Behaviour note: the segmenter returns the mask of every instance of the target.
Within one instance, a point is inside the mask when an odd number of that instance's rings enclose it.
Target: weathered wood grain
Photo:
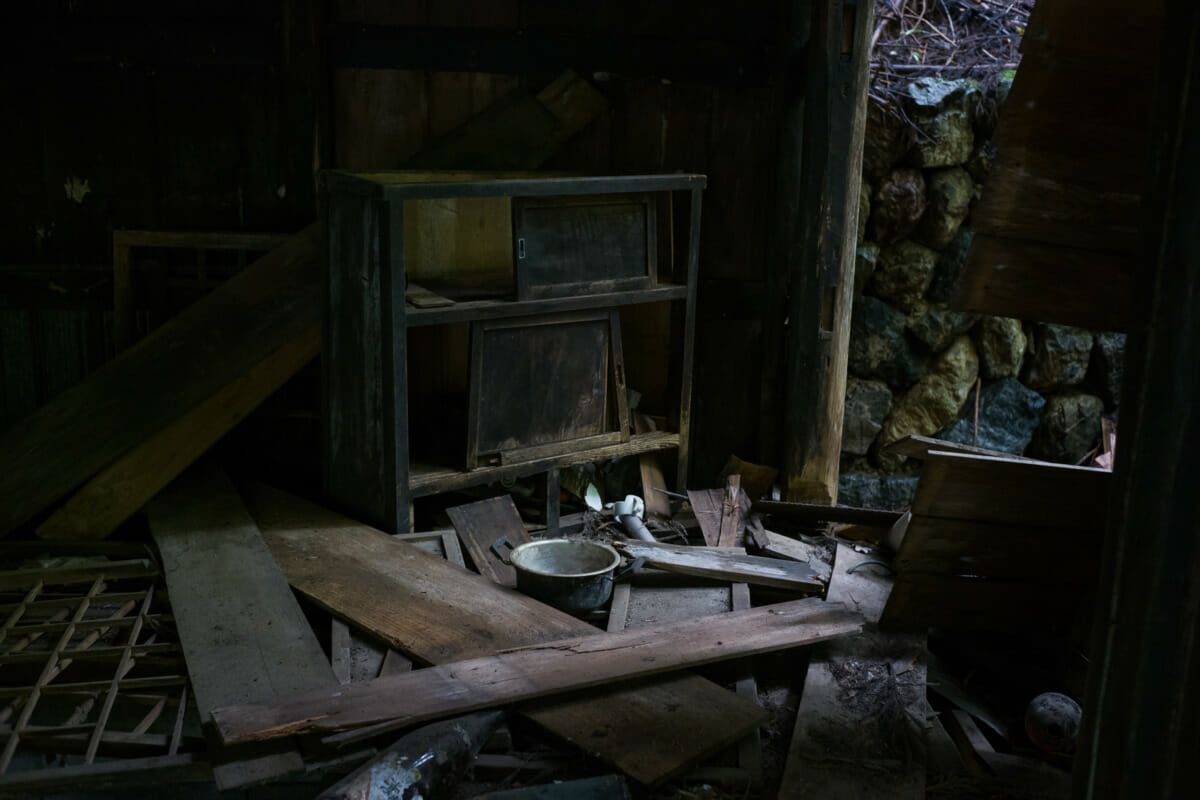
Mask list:
[[[644,558],[646,565],[695,576],[766,586],[800,592],[822,592],[825,586],[808,565],[802,563],[715,550],[711,548],[670,545],[636,541],[614,542],[614,546],[631,558]]]
[[[8,533],[71,492],[124,454],[153,437],[321,322],[321,295],[316,244],[317,232],[313,225],[250,266],[133,347],[0,434],[0,461],[22,465],[0,474],[0,535]]]
[[[853,800],[866,797],[923,798],[925,786],[926,646],[924,634],[884,633],[870,626],[861,636],[822,645],[812,651],[779,793],[780,800],[813,797]],[[867,568],[848,572],[870,557],[839,544],[827,598],[862,613],[867,623],[877,622],[889,593],[889,579]],[[895,722],[885,727],[880,720],[881,701],[856,703],[855,697],[873,691],[906,709]]]
[[[175,621],[202,722],[207,722],[213,709],[231,704],[252,703],[271,704],[303,692],[335,689],[338,683],[300,608],[230,480],[216,469],[202,464],[161,492],[147,508],[151,533],[160,552]],[[222,752],[213,773],[219,787],[225,790],[303,770],[304,764],[298,751],[284,744],[261,752]]]
[[[507,537],[514,548],[532,541],[510,496],[506,495],[446,509],[459,537],[469,553],[477,571],[494,583],[511,588],[516,587],[516,572],[514,567],[501,561],[491,549],[492,545],[502,537]]]
[[[314,731],[334,731],[392,720],[399,726],[506,703],[743,656],[822,641],[859,632],[862,618],[839,607],[814,600],[804,600],[612,633],[601,633],[509,650],[493,656],[424,669],[332,692],[314,692],[282,705],[254,705],[224,709],[215,714],[216,726],[226,744],[234,744]]]

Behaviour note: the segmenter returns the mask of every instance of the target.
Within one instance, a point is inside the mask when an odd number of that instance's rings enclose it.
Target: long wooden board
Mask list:
[[[174,617],[202,721],[207,722],[212,709],[233,704],[278,702],[297,693],[334,690],[338,683],[302,612],[233,485],[222,472],[202,464],[166,488],[146,507],[151,533],[160,552]],[[224,790],[301,771],[305,766],[297,749],[285,744],[261,753],[223,752],[213,771],[218,787]]]
[[[927,707],[925,697],[926,671],[925,634],[884,633],[869,626],[862,636],[831,642],[813,649],[778,796],[781,800],[797,798],[829,798],[843,800],[874,797],[923,799],[925,786],[925,739],[923,727]],[[888,594],[890,580],[868,568],[849,571],[870,558],[845,545],[838,545],[828,598],[862,614],[869,624],[878,620]],[[882,704],[877,699],[889,696],[905,709],[896,722],[885,728],[879,717]],[[879,691],[881,686],[893,682],[895,693]]]
[[[621,541],[613,544],[632,559],[643,558],[648,566],[695,576],[760,585],[800,592],[818,593],[824,591],[824,584],[807,564],[795,561],[754,556],[702,547],[683,546],[634,541]]]
[[[861,631],[860,616],[814,598],[610,633],[598,633],[500,652],[496,655],[419,670],[333,691],[312,692],[282,704],[241,706],[219,710],[213,715],[218,732],[228,745],[317,731],[334,731],[391,721],[399,727],[451,715],[563,692],[822,641]]]
[[[912,515],[977,520],[1007,524],[1084,529],[1098,531],[1103,529],[1112,473],[1099,469],[941,452],[930,452],[926,458],[912,507]]]
[[[590,625],[345,517],[265,486],[245,486],[244,496],[283,572],[296,590],[423,663],[441,664],[490,655],[496,651],[562,639],[595,631]],[[695,675],[664,677],[636,686],[591,691],[585,698],[543,701],[522,710],[533,720],[648,785],[661,781],[742,737],[763,721],[762,711],[755,705]]]
[[[84,483],[117,458],[163,430],[320,322],[322,306],[316,243],[317,231],[313,225],[254,263],[131,348],[0,435],[0,463],[21,465],[0,473],[0,536],[10,532]]]
[[[109,535],[195,460],[320,352],[320,324],[319,320],[216,393],[153,436],[133,448],[95,476],[37,528],[37,536],[46,539],[100,539]]]

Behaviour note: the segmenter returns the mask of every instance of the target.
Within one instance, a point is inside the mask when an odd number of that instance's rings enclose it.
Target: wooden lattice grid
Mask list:
[[[0,572],[0,793],[55,780],[54,772],[103,779],[114,774],[135,775],[140,769],[178,764],[180,768],[193,768],[204,743],[197,736],[184,734],[189,692],[187,675],[158,569],[153,559],[136,557],[117,560],[59,558],[49,565]],[[31,753],[56,757],[57,763],[40,769],[14,765],[14,757]]]

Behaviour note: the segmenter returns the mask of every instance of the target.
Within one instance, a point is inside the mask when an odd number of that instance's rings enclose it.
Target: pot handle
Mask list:
[[[625,567],[616,570],[613,574],[604,576],[605,579],[614,583],[625,575],[637,572],[645,563],[645,557],[638,557],[632,563]]]
[[[516,548],[514,546],[507,536],[502,536],[493,542],[490,547],[491,551],[506,565],[511,565],[511,561],[508,556],[508,553],[501,550],[499,546],[503,545],[507,547],[509,553]]]

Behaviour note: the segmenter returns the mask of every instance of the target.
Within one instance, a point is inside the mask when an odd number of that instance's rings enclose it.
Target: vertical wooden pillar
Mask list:
[[[787,338],[783,462],[782,475],[788,500],[829,504],[836,502],[854,272],[854,263],[873,8],[871,0],[832,0],[814,3],[809,50],[803,153],[803,200],[800,209],[806,223],[799,262],[790,265],[791,279]]]
[[[1200,7],[1190,0],[1168,2],[1154,110],[1142,242],[1142,268],[1134,285],[1139,289],[1128,338],[1120,433],[1108,535],[1090,658],[1089,686],[1084,708],[1084,727],[1077,744],[1074,783],[1075,798],[1200,796],[1200,591],[1200,379],[1200,147]]]

